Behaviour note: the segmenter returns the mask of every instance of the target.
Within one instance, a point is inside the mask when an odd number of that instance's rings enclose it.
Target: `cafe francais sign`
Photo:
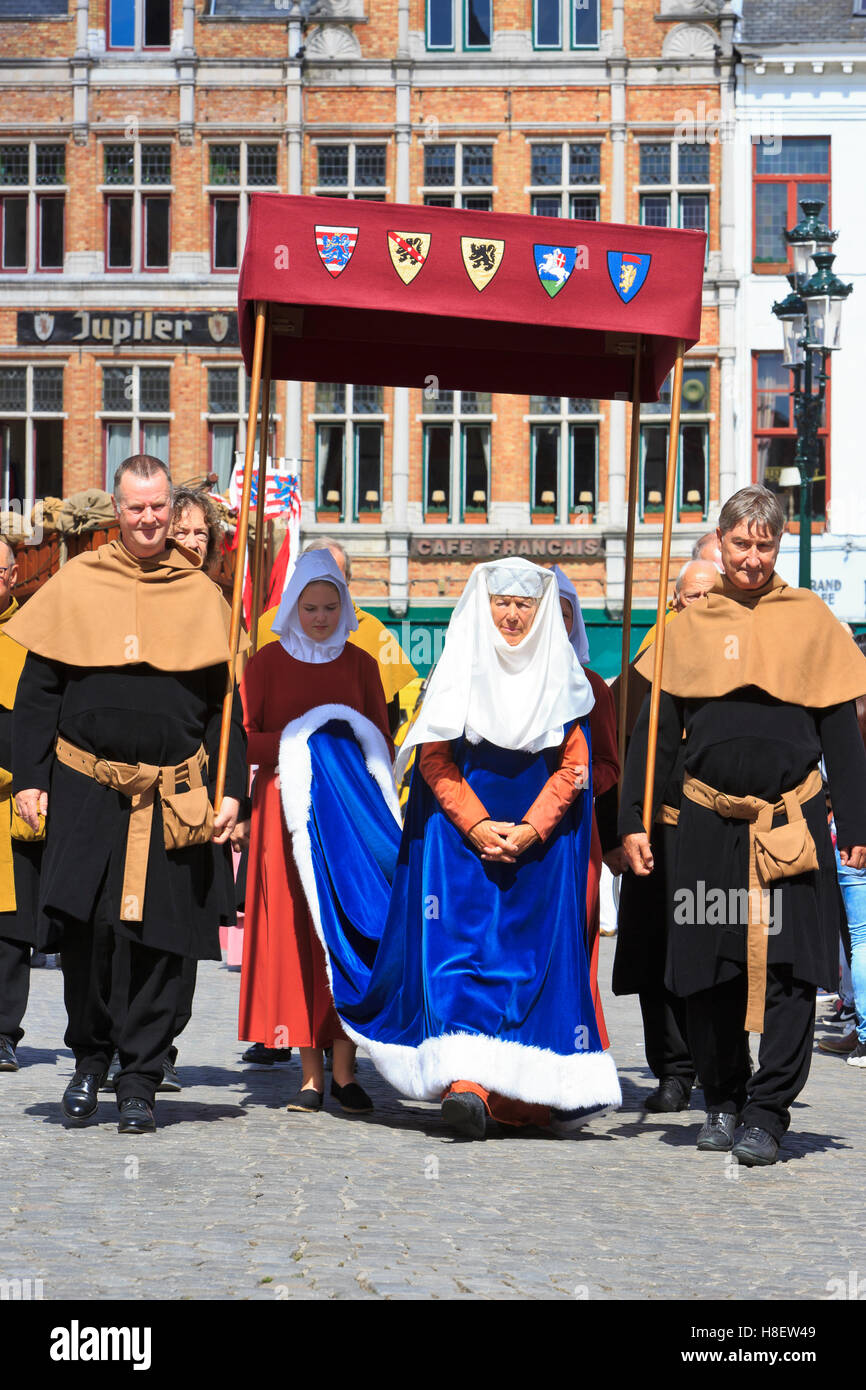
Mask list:
[[[444,558],[466,559],[476,561],[518,556],[532,560],[555,560],[574,558],[601,558],[604,554],[604,537],[563,535],[543,537],[523,536],[433,537],[415,534],[410,540],[409,549],[410,558],[421,560],[436,560]]]

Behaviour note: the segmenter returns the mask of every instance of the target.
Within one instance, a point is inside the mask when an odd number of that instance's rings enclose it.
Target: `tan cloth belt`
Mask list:
[[[781,800],[771,803],[754,796],[736,797],[721,793],[697,779],[686,776],[682,793],[697,804],[713,810],[723,817],[749,821],[749,873],[747,955],[748,994],[745,1027],[747,1031],[763,1033],[769,922],[764,920],[769,895],[764,892],[770,882],[818,869],[817,850],[802,813],[802,806],[822,790],[822,778],[816,766],[796,788],[782,794]],[[787,823],[773,828],[774,816],[787,814]]]
[[[680,812],[678,808],[663,804],[658,809],[655,818],[655,823],[660,825],[675,826],[678,824]]]
[[[131,812],[128,829],[120,917],[129,921],[142,921],[154,802],[157,786],[168,795],[174,794],[176,781],[185,781],[192,785],[201,785],[201,773],[207,762],[205,750],[201,747],[196,754],[179,765],[163,767],[145,764],[130,765],[99,758],[57,736],[56,753],[59,760],[69,767],[90,777],[101,785],[115,788],[131,799]]]

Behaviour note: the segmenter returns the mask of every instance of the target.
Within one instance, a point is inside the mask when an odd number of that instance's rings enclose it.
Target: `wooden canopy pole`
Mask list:
[[[640,419],[640,378],[642,347],[642,336],[637,334],[631,398],[632,406],[630,438],[626,477],[627,497],[627,527],[622,622],[621,667],[618,718],[618,757],[621,776],[625,761],[626,729],[628,698],[634,558],[636,511],[639,473]]]
[[[673,517],[677,493],[677,466],[679,446],[679,429],[685,345],[683,340],[678,340],[671,395],[671,410],[668,447],[663,535],[657,606],[653,677],[649,718],[647,756],[643,813],[644,828],[647,834],[651,834],[655,767],[665,633],[665,620]]]
[[[263,363],[262,396],[259,439],[259,460],[255,539],[254,546],[250,631],[251,655],[255,654],[258,644],[258,623],[262,605],[262,598],[264,562],[264,544],[266,525],[266,493],[268,449],[270,416],[272,330],[269,305],[267,307]]]
[[[247,429],[243,488],[237,531],[236,557],[233,587],[226,688],[223,703],[214,805],[218,814],[225,790],[228,750],[235,682],[236,659],[240,635],[244,576],[244,558],[246,554],[255,442],[255,433],[266,325],[266,305],[264,301],[257,301],[250,392],[250,410]]]

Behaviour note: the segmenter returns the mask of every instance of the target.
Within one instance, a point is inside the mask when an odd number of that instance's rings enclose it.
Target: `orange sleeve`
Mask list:
[[[620,774],[616,730],[616,708],[613,695],[603,678],[593,671],[586,671],[596,702],[589,716],[589,724],[592,748],[592,776],[593,796],[597,797],[617,784]]]
[[[578,766],[587,767],[589,760],[589,752],[585,737],[579,723],[576,723],[563,745],[559,768],[548,780],[522,820],[534,829],[542,841],[546,840],[581,790],[575,785],[575,774]]]
[[[478,822],[489,819],[489,813],[463,777],[452,758],[450,741],[424,743],[420,749],[419,767],[422,775],[446,814],[465,836]]]

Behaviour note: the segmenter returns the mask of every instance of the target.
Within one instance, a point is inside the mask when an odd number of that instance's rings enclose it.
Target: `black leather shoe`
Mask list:
[[[62,1110],[65,1117],[73,1124],[84,1124],[95,1114],[98,1106],[98,1093],[105,1079],[105,1073],[86,1073],[76,1070],[62,1097]]]
[[[473,1093],[457,1093],[449,1092],[442,1102],[441,1111],[443,1121],[465,1138],[476,1140],[485,1140],[487,1112],[484,1104],[480,1097]]]
[[[708,1112],[705,1122],[698,1134],[697,1141],[697,1148],[702,1151],[730,1151],[733,1146],[734,1134],[737,1123],[737,1117],[733,1114],[718,1112]]]
[[[657,1089],[648,1096],[645,1105],[646,1111],[654,1113],[668,1113],[681,1111],[689,1107],[691,1092],[691,1086],[676,1077],[671,1076],[662,1078]]]
[[[0,1035],[0,1071],[16,1071],[20,1068],[16,1057],[14,1046],[10,1038],[5,1035]]]
[[[182,1089],[182,1084],[176,1068],[173,1062],[167,1058],[164,1063],[162,1080],[157,1087],[157,1092],[164,1092],[179,1093]]]
[[[117,1128],[119,1134],[134,1134],[153,1133],[156,1129],[152,1106],[142,1099],[137,1097],[128,1097],[119,1102],[120,1119]]]
[[[758,1127],[747,1127],[744,1133],[733,1147],[733,1155],[743,1166],[769,1166],[777,1161],[779,1143],[770,1133]]]

